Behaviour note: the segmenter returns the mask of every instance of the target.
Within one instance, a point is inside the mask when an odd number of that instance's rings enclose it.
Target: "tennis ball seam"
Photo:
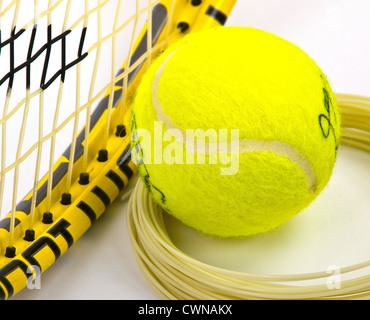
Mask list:
[[[255,140],[243,139],[239,141],[239,153],[250,152],[271,152],[279,156],[286,157],[291,161],[297,164],[305,175],[308,183],[308,189],[310,193],[315,193],[316,185],[316,179],[314,170],[308,159],[302,155],[299,151],[289,144],[278,141],[261,141]],[[179,50],[184,46],[181,46],[168,55],[157,69],[152,84],[152,103],[157,119],[163,123],[167,129],[175,129],[182,134],[182,140],[179,142],[193,141],[197,139],[191,137],[184,132],[184,130],[176,126],[172,120],[164,111],[161,103],[158,97],[159,95],[159,91],[158,86],[166,65],[175,54]],[[220,145],[209,142],[204,149],[206,153],[210,153],[210,150],[218,150],[217,146]],[[230,150],[230,143],[225,143],[223,146],[224,150]],[[192,143],[185,143],[185,148],[189,145],[195,145]],[[186,151],[190,152],[194,152],[194,149]],[[177,136],[176,139],[180,139]]]

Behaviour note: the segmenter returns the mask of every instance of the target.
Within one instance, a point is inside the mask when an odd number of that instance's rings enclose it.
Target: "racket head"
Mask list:
[[[2,74],[0,90],[4,90],[5,106],[2,111],[2,150],[0,195],[2,199],[11,199],[8,204],[3,204],[2,208],[9,214],[1,214],[0,231],[0,299],[8,299],[25,287],[29,278],[33,278],[48,268],[78,240],[104,212],[135,175],[136,167],[131,161],[129,124],[130,114],[130,104],[142,76],[150,65],[151,61],[169,45],[187,33],[223,24],[236,1],[209,1],[195,2],[166,0],[160,1],[148,1],[142,8],[137,0],[129,15],[124,16],[125,9],[122,1],[75,2],[60,0],[41,4],[22,1],[11,1],[3,5],[0,15],[2,19],[1,63],[10,70]],[[28,142],[28,114],[34,115],[33,141]],[[124,50],[119,44],[119,36],[126,38],[127,45]],[[100,76],[98,70],[109,64],[109,71]],[[11,131],[13,120],[22,124]],[[24,49],[15,49],[19,42],[24,44]],[[127,34],[121,34],[125,28],[131,29]],[[23,57],[18,57],[16,52],[24,52]],[[14,158],[10,161],[6,158],[12,153]],[[62,106],[68,109],[61,115]],[[18,81],[22,74],[24,81]],[[110,30],[105,26],[110,22]],[[9,27],[6,32],[5,21]],[[52,104],[53,108],[45,108]]]

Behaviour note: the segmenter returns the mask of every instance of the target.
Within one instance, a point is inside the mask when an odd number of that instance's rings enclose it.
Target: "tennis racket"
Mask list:
[[[236,0],[178,0],[146,1],[94,0],[76,1],[66,0],[0,1],[0,89],[1,109],[0,210],[0,299],[9,299],[27,285],[29,278],[33,279],[48,268],[59,258],[88,230],[133,178],[136,170],[130,156],[130,136],[128,124],[130,117],[130,104],[142,76],[150,65],[151,61],[169,45],[187,33],[224,24]]]

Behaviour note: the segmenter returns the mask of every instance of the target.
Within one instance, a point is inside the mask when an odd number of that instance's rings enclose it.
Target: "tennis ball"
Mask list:
[[[168,212],[189,226],[203,233],[220,237],[244,237],[268,231],[281,225],[310,204],[326,186],[334,167],[340,136],[340,118],[335,97],[326,76],[313,60],[297,46],[272,34],[251,28],[237,27],[221,27],[189,35],[167,49],[157,58],[143,78],[133,102],[131,123],[132,137],[132,155],[138,166],[138,170],[154,200]]]

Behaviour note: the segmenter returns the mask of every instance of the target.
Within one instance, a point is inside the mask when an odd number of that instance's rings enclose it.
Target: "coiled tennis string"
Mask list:
[[[302,274],[282,275],[269,275],[238,272],[221,268],[207,264],[191,257],[180,250],[175,246],[166,230],[163,210],[153,202],[149,193],[139,178],[129,200],[127,218],[132,245],[139,265],[148,281],[161,298],[166,299],[197,300],[282,299],[370,299],[370,275],[366,268],[370,268],[370,261],[341,268],[341,276],[348,276],[349,280],[342,280],[339,288],[334,289],[329,287],[326,280],[330,277],[326,271]],[[337,98],[342,117],[342,125],[343,129],[341,143],[370,152],[370,98],[352,95],[338,94]]]

